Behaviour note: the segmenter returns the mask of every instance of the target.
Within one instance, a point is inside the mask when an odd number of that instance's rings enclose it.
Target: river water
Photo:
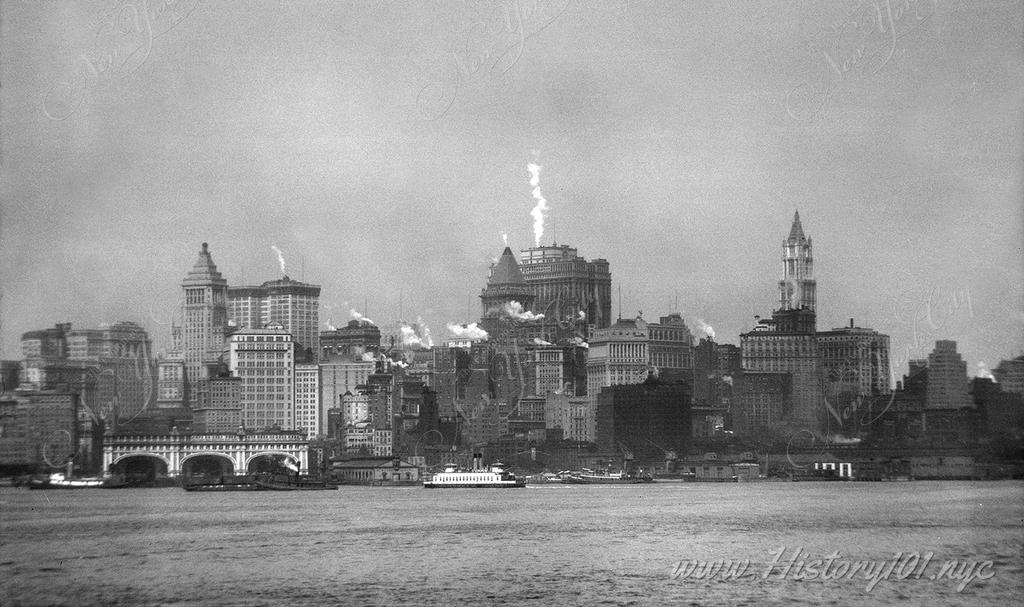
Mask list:
[[[508,490],[425,490],[421,488],[342,487],[339,491],[293,492],[188,493],[178,489],[43,491],[0,488],[0,605],[490,605],[668,605],[1015,605],[1024,593],[1024,482],[911,482],[907,483],[840,483],[658,484],[625,486],[540,485]],[[732,561],[734,577],[707,566],[709,561]]]

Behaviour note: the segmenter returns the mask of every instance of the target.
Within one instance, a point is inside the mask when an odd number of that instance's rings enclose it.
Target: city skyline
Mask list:
[[[937,340],[956,340],[973,376],[980,361],[991,367],[1022,352],[1021,144],[1020,7],[1010,2],[977,8],[953,3],[921,4],[889,24],[901,34],[890,50],[885,38],[844,26],[850,6],[794,4],[693,6],[616,4],[595,8],[568,4],[517,4],[522,26],[461,6],[347,6],[345,12],[261,4],[238,7],[199,5],[144,16],[154,35],[111,35],[106,4],[3,5],[2,173],[0,345],[4,359],[20,358],[20,334],[67,321],[81,328],[127,320],[144,325],[157,348],[165,350],[182,279],[204,241],[231,287],[289,277],[322,286],[320,322],[343,326],[352,307],[383,325],[423,318],[441,342],[447,323],[475,323],[489,265],[508,242],[516,252],[533,246],[537,186],[548,204],[541,243],[569,244],[587,259],[607,258],[623,316],[680,313],[699,337],[698,318],[714,327],[719,343],[734,343],[777,306],[783,243],[795,210],[815,243],[819,331],[855,323],[891,336],[892,374],[898,379],[911,359],[926,358]],[[806,96],[824,83],[832,88],[819,104]],[[851,60],[858,47],[871,51],[861,63]]]

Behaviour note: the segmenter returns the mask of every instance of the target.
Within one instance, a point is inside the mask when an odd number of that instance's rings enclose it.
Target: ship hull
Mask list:
[[[562,484],[641,484],[654,482],[653,479],[636,477],[619,477],[575,476],[569,476],[562,479]]]
[[[436,483],[427,481],[423,483],[424,488],[433,489],[449,489],[472,488],[512,488],[525,487],[525,482],[520,481],[505,483]]]

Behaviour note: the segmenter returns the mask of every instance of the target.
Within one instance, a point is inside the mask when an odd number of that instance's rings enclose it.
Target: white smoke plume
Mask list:
[[[732,377],[728,375],[723,375],[721,378],[724,382],[731,386],[733,386],[734,385],[734,381]]]
[[[506,233],[502,233],[502,238],[505,246],[507,247],[508,245],[508,234]]]
[[[364,352],[361,357],[362,362],[374,362],[376,359],[376,355],[372,352]]]
[[[993,375],[989,369],[984,361],[979,361],[976,366],[977,368],[975,373],[975,377],[991,379],[993,382],[997,382],[996,378]]]
[[[712,326],[708,325],[702,318],[696,318],[696,326],[698,330],[702,332],[708,337],[713,340],[715,339],[715,332]]]
[[[589,344],[580,337],[574,337],[568,340],[569,345],[578,346],[586,348],[589,348]]]
[[[403,322],[400,330],[402,339],[403,346],[411,347],[432,348],[433,344],[430,329],[419,316],[416,323],[407,323]]]
[[[587,317],[586,313],[582,310],[578,311],[578,318],[580,321],[584,321],[588,318]]]
[[[280,268],[282,275],[286,274],[286,266],[282,251],[276,246],[272,244],[271,248],[277,254]]]
[[[532,194],[537,203],[531,212],[534,220],[534,224],[535,246],[540,246],[540,242],[544,229],[544,212],[550,210],[547,206],[546,201],[543,197],[539,185],[540,181],[539,176],[542,167],[533,163],[528,163],[527,168],[531,175],[530,184],[533,187]]]
[[[452,323],[447,324],[448,331],[455,336],[461,338],[475,340],[484,340],[488,339],[488,333],[474,322],[472,323],[460,325]]]
[[[548,346],[552,345],[551,343],[546,341],[539,338],[533,338],[533,342],[535,345],[544,346]]]
[[[280,461],[281,465],[293,471],[294,472],[298,472],[299,470],[298,466],[293,462],[292,462],[290,458],[282,458]]]
[[[530,311],[524,311],[522,304],[516,301],[510,301],[505,306],[503,310],[507,315],[516,320],[531,321],[539,320],[544,318],[544,314],[536,314]]]
[[[352,318],[362,322],[366,322],[372,325],[377,325],[374,321],[366,317],[353,308],[349,310],[350,315]]]

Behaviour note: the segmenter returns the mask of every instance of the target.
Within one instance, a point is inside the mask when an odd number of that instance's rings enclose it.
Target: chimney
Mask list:
[[[852,318],[850,318],[850,327],[851,329],[854,328],[854,319]]]

